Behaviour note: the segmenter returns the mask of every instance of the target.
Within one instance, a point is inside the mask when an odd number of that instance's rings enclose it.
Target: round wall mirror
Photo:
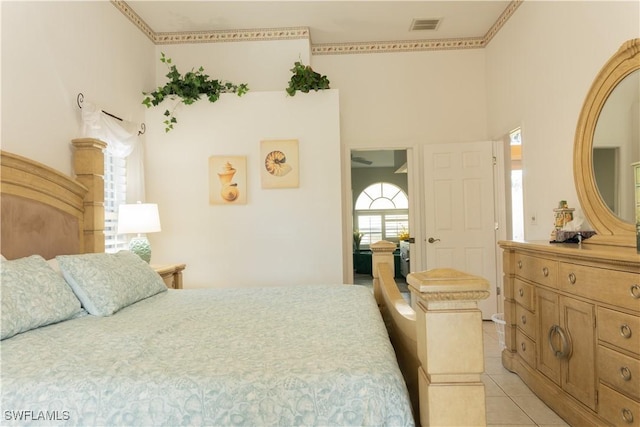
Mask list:
[[[598,235],[584,242],[635,247],[635,210],[634,181],[631,164],[640,160],[640,39],[633,39],[625,42],[622,46],[603,67],[594,81],[586,98],[578,121],[574,149],[574,178],[579,200],[586,218]]]
[[[597,120],[593,140],[593,170],[597,188],[603,201],[612,212],[623,221],[631,223],[635,222],[635,194],[633,170],[631,164],[640,161],[640,70],[635,70],[618,83],[607,99]]]

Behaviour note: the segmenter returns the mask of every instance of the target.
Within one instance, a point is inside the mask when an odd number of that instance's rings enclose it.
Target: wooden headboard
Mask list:
[[[104,252],[104,153],[105,143],[95,139],[73,139],[73,162],[76,175],[75,179],[42,164],[15,154],[0,151],[0,253],[9,260],[35,254],[39,254],[47,259],[63,254],[98,252]]]

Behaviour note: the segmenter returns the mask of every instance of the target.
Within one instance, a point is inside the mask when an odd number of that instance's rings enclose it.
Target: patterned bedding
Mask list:
[[[377,425],[401,426],[414,424],[407,392],[383,323],[369,289],[357,286],[336,285],[238,289],[169,290],[130,305],[108,317],[85,316],[18,334],[1,342],[2,425],[239,425],[250,426],[291,425],[354,426]]]

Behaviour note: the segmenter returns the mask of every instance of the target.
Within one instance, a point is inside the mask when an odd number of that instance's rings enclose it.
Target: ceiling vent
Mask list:
[[[422,31],[427,30],[436,31],[440,24],[441,19],[414,19],[410,27],[410,31]]]

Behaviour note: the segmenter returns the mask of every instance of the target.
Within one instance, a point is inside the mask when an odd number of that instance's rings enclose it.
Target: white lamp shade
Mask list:
[[[135,204],[123,204],[118,207],[118,234],[159,232],[161,229],[157,204],[148,204],[139,203]]]

